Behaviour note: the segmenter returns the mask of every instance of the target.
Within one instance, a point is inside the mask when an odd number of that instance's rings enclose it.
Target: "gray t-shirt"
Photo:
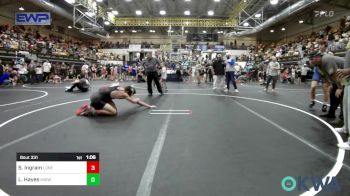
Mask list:
[[[160,63],[158,59],[152,57],[151,59],[146,58],[142,63],[142,66],[145,67],[145,71],[146,73],[153,72],[157,72],[157,65],[160,65]]]
[[[345,58],[345,61],[344,68],[350,68],[350,49],[348,50],[347,50]]]
[[[278,73],[280,68],[280,64],[276,61],[277,62],[270,62],[268,66],[267,71],[268,75],[273,76],[278,76]]]
[[[334,56],[327,54],[326,54],[322,56],[322,62],[321,67],[322,65],[322,70],[326,72],[329,75],[331,75],[335,73],[337,69],[344,69],[345,59],[340,57]]]

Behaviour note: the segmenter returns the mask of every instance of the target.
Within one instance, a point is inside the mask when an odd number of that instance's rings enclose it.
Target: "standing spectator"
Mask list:
[[[306,82],[306,80],[307,74],[310,69],[310,68],[307,67],[307,64],[304,64],[301,69],[301,82],[304,82],[302,83]]]
[[[328,36],[328,50],[333,51],[334,49],[334,43],[335,37],[333,33],[334,32],[330,32]]]
[[[226,64],[226,70],[225,68],[226,74],[226,81],[227,89],[225,89],[225,92],[228,92],[230,88],[230,83],[232,80],[233,87],[234,85],[235,92],[239,92],[238,91],[235,79],[235,66],[236,62],[234,57],[233,59],[230,54],[229,56],[228,54]]]
[[[132,67],[134,66],[130,65],[128,68],[127,76],[127,80],[132,80],[129,78],[132,78]]]
[[[268,64],[267,71],[267,76],[268,74],[267,81],[265,91],[268,91],[268,88],[271,81],[272,79],[272,92],[274,92],[280,69],[280,65],[277,61],[277,58],[273,56],[271,59],[273,60]]]
[[[81,68],[81,75],[82,73],[87,80],[88,78],[88,72],[89,66],[86,64],[84,64]]]
[[[58,75],[62,72],[61,71],[62,68],[60,63],[56,63],[54,67],[54,75]]]
[[[165,63],[162,64],[161,75],[161,80],[160,82],[163,87],[164,90],[167,91],[166,81],[167,77],[167,69]]]
[[[160,63],[157,58],[152,57],[152,53],[150,52],[147,53],[147,58],[142,62],[142,66],[145,67],[145,71],[147,76],[147,83],[149,96],[152,96],[153,93],[152,88],[152,81],[154,81],[157,87],[158,91],[162,96],[163,94],[162,89],[160,84],[159,81],[157,70],[157,67],[160,66]]]
[[[211,64],[210,66],[209,64],[207,73],[208,75],[208,81],[209,83],[213,82],[213,68]]]
[[[109,65],[107,65],[107,80],[112,80],[112,74],[113,68],[111,64]]]
[[[218,54],[216,59],[215,59],[213,63],[214,75],[213,89],[217,89],[217,88],[221,89],[224,88],[224,84],[225,68],[225,63],[223,59],[222,58],[221,54]]]
[[[35,61],[31,61],[29,65],[28,66],[28,72],[31,85],[32,84],[35,82],[36,78],[35,69],[36,65]]]
[[[97,71],[96,64],[93,64],[92,68],[91,69],[92,76],[92,80],[96,80],[97,78]]]
[[[135,64],[132,66],[132,80],[135,81],[136,80],[137,72],[137,68]]]
[[[106,65],[103,65],[102,68],[101,73],[101,77],[104,81],[106,79],[107,75],[107,70]]]
[[[68,70],[68,66],[63,62],[61,66],[61,70],[59,75],[57,75],[61,78],[64,78],[68,75],[67,70]]]
[[[36,79],[36,83],[38,83],[42,82],[42,77],[43,71],[41,65],[42,64],[38,64],[35,68]]]
[[[46,60],[43,65],[43,68],[44,80],[47,84],[48,81],[50,76],[51,64],[48,60]]]
[[[203,78],[202,76],[204,75],[204,71],[203,66],[199,63],[198,63],[195,68],[195,77],[196,75],[197,84],[200,84]]]
[[[239,78],[237,77],[241,76],[243,68],[237,63],[235,62],[234,68],[235,70],[235,77]]]
[[[295,84],[296,74],[296,70],[294,66],[294,64],[291,69],[291,84]]]
[[[119,67],[120,66],[116,65],[115,64],[113,72],[114,76],[114,80],[117,81],[119,81]]]

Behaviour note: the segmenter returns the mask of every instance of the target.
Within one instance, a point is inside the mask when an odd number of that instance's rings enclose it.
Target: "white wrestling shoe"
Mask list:
[[[346,141],[348,142],[341,143],[337,145],[340,149],[349,150],[350,150],[350,142],[349,144],[350,140]]]
[[[344,127],[340,127],[342,128],[335,128],[335,132],[336,130],[339,134],[340,133],[348,134],[348,132],[346,128]]]

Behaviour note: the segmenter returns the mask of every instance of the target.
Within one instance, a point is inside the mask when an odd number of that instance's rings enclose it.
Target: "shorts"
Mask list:
[[[84,88],[82,85],[78,84],[77,87],[80,91],[85,92],[86,92],[90,89],[88,88]]]
[[[104,106],[108,103],[113,101],[110,99],[109,100],[103,99],[103,96],[99,93],[95,93],[91,95],[90,100],[90,107],[91,105],[94,109],[99,110],[103,109],[104,107]]]
[[[320,76],[317,67],[314,71],[312,78],[312,81],[318,81],[319,83],[320,79]]]

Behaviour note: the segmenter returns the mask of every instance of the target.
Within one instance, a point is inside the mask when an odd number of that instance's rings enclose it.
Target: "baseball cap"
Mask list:
[[[321,52],[319,51],[315,51],[311,52],[308,56],[310,59],[317,56],[322,56]]]

